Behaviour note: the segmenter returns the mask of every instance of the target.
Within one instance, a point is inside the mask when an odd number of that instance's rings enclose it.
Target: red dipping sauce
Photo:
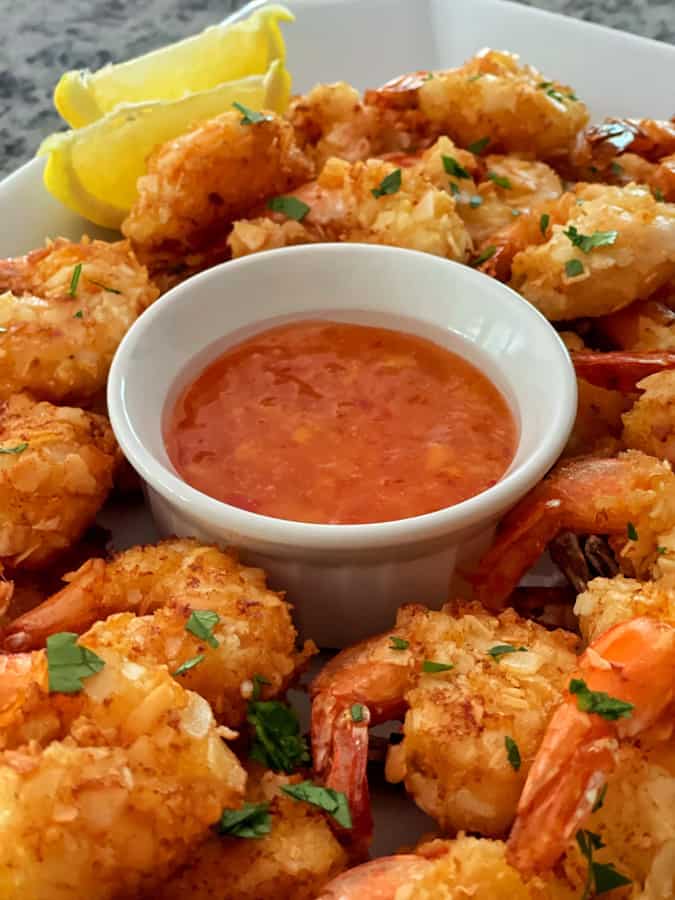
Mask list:
[[[339,524],[372,523],[411,517],[448,507],[494,486],[507,469],[516,451],[517,427],[503,395],[480,371],[461,357],[422,337],[387,329],[324,321],[298,321],[259,333],[226,351],[183,391],[166,419],[165,442],[172,463],[186,482],[206,494],[237,507],[273,517],[304,522]]]

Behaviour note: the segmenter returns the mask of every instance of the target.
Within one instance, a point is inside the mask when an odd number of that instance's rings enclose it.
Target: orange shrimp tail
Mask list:
[[[367,776],[368,748],[368,731],[369,723],[367,713],[362,722],[354,723],[350,707],[342,710],[338,716],[334,727],[331,766],[326,782],[327,786],[345,794],[349,803],[352,825],[350,830],[341,829],[341,836],[350,846],[352,853],[358,857],[366,855],[372,839],[373,831],[373,822]]]
[[[355,898],[367,898],[367,900],[394,900],[399,889],[407,886],[416,879],[422,877],[430,865],[430,861],[421,857],[409,854],[380,858],[353,868],[341,874],[324,887],[317,900],[355,900]]]
[[[578,376],[596,386],[626,393],[635,390],[638,382],[645,377],[661,371],[675,368],[675,352],[628,352],[618,351],[601,353],[584,351],[570,353]]]
[[[43,647],[51,634],[64,631],[83,633],[97,620],[105,616],[103,605],[103,583],[106,567],[103,559],[90,559],[75,574],[74,581],[33,609],[15,619],[2,631],[1,646],[4,651],[13,653]]]

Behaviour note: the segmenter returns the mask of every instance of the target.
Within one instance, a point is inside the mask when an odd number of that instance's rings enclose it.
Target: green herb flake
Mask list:
[[[183,663],[172,673],[174,677],[181,676],[183,675],[201,663],[205,658],[204,654],[199,654],[187,660]]]
[[[553,82],[542,82],[537,85],[538,89],[544,90],[546,94],[559,103],[564,103],[565,95],[564,95],[553,87]],[[567,95],[569,99],[577,100],[577,99],[572,93],[571,95]]]
[[[352,829],[352,821],[348,801],[345,794],[333,789],[314,784],[308,780],[297,784],[285,785],[280,789],[289,796],[296,800],[306,802],[325,811],[340,825],[346,829]]]
[[[668,548],[664,546],[659,545],[656,549],[658,555],[664,555],[668,553]]]
[[[102,289],[107,292],[114,294],[121,295],[122,291],[90,278],[86,278],[90,283]]]
[[[295,712],[286,704],[276,701],[251,701],[248,706],[247,721],[254,727],[254,737],[250,754],[252,759],[275,771],[289,774],[299,767],[310,762],[310,756],[305,738],[301,734],[299,721]]]
[[[453,664],[442,663],[429,660],[424,660],[422,664],[422,671],[426,673],[439,673],[449,671],[455,668]]]
[[[219,642],[213,634],[213,630],[220,620],[219,615],[212,610],[193,610],[185,626],[186,630],[202,640],[206,641],[211,647],[216,648],[219,646]]]
[[[626,527],[627,535],[628,539],[632,541],[638,541],[638,534],[637,530],[635,526],[632,522],[628,522]]]
[[[79,263],[74,266],[69,289],[69,294],[71,297],[75,297],[77,293],[78,285],[82,271],[82,263]]]
[[[472,153],[477,155],[483,152],[491,142],[491,138],[488,136],[486,136],[474,142],[473,142],[468,145],[467,150]]]
[[[521,210],[512,207],[511,212],[512,216],[517,217],[521,216]]]
[[[449,182],[450,191],[452,196],[456,196],[460,193],[460,189],[456,182]]]
[[[653,192],[654,196],[654,197],[657,201],[658,202],[664,202],[665,198],[663,193],[659,188],[655,188]]]
[[[590,690],[583,679],[571,679],[569,686],[569,692],[577,697],[577,707],[582,711],[598,715],[607,720],[613,721],[623,718],[630,718],[635,705],[609,695],[604,692]]]
[[[527,648],[523,646],[517,647],[510,644],[498,644],[487,650],[487,654],[491,656],[494,660],[498,662],[502,656],[518,652],[527,652]]]
[[[603,806],[608,787],[608,783],[605,783],[600,790],[593,805],[591,812],[594,813],[601,809]]]
[[[82,319],[83,317],[83,312],[82,310],[78,310],[74,315],[73,318]]]
[[[397,168],[383,178],[378,187],[371,190],[372,195],[377,198],[387,195],[392,195],[396,193],[400,190],[402,177],[400,168]]]
[[[70,632],[61,632],[48,637],[46,643],[46,651],[48,667],[49,692],[73,694],[81,691],[83,686],[83,679],[90,677],[103,669],[105,664],[104,660],[87,648],[77,644],[78,635]]]
[[[389,637],[390,643],[390,649],[399,650],[406,650],[409,646],[409,642],[406,640],[394,635]]]
[[[578,102],[579,98],[572,92],[566,95],[568,99],[572,100],[570,101]]]
[[[477,73],[477,74],[470,76],[467,80],[469,83],[474,82],[482,78],[484,73]]]
[[[505,746],[509,763],[515,771],[519,771],[521,764],[521,755],[516,741],[510,736],[506,735],[504,739]]]
[[[252,678],[252,700],[256,701],[260,699],[262,685],[270,685],[271,683],[266,677],[256,673]]]
[[[504,189],[511,189],[512,185],[508,177],[500,175],[492,170],[487,173],[487,177],[497,185]]]
[[[590,897],[600,895],[616,888],[630,884],[631,880],[616,870],[612,863],[606,864],[596,863],[593,859],[593,854],[595,850],[601,849],[605,846],[600,836],[590,831],[580,829],[576,834],[576,840],[581,852],[588,864],[587,876],[581,900],[589,900]]]
[[[445,173],[460,179],[470,179],[471,177],[468,171],[458,163],[458,162],[454,157],[443,154],[441,157]]]
[[[352,721],[356,723],[360,723],[364,721],[365,717],[365,709],[363,705],[359,703],[356,703],[351,706],[350,712]]]
[[[539,229],[542,235],[545,235],[550,223],[550,215],[545,213],[541,215],[539,223]]]
[[[29,444],[27,442],[23,442],[12,447],[4,448],[0,448],[0,454],[5,455],[17,455],[22,453],[28,448]]]
[[[224,836],[253,839],[260,839],[271,832],[271,818],[269,810],[270,804],[264,802],[259,804],[245,803],[240,810],[224,810],[219,821],[214,827],[217,834]]]
[[[495,245],[490,245],[482,250],[480,254],[471,261],[471,266],[476,267],[481,265],[488,260],[492,258],[495,254],[497,249]]]
[[[433,72],[428,72],[423,80],[425,81],[429,81],[431,80],[435,77]]]
[[[268,208],[275,212],[282,213],[289,219],[300,222],[305,217],[310,210],[310,206],[300,200],[296,197],[291,195],[287,196],[278,196],[270,199],[267,204]]]
[[[565,262],[565,273],[568,278],[574,278],[584,273],[584,268],[583,264],[579,259],[573,258]]]
[[[244,105],[238,102],[233,102],[232,106],[242,114],[240,122],[241,125],[252,125],[267,121],[272,121],[273,117],[274,116],[255,111]]]
[[[614,175],[619,176],[623,174],[623,168],[617,161],[613,161],[610,167],[611,171]]]
[[[483,199],[481,195],[472,195],[469,200],[469,206],[472,208],[478,208],[483,203]]]
[[[578,247],[583,253],[588,254],[595,248],[602,246],[613,245],[618,237],[618,231],[614,230],[606,231],[598,231],[594,232],[590,235],[581,234],[573,224],[562,233],[569,239],[573,246]]]

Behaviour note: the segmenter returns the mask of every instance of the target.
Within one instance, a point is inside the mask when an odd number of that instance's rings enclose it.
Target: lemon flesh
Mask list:
[[[110,112],[119,104],[140,103],[155,100],[177,100],[189,93],[208,91],[223,83],[266,72],[274,60],[285,61],[285,47],[279,23],[293,21],[293,15],[283,6],[271,5],[253,13],[247,20],[229,25],[212,26],[197,35],[120,64],[108,65],[93,73],[87,70],[65,72],[57,85],[53,96],[56,109],[71,127],[78,128],[88,125]]]
[[[192,126],[232,108],[235,101],[257,111],[263,109],[282,113],[288,104],[290,93],[290,77],[281,60],[275,60],[264,75],[255,75],[222,84],[210,90],[191,94],[180,99],[120,105],[108,114],[82,129],[53,134],[42,143],[37,155],[48,156],[43,178],[46,188],[65,205],[96,224],[109,228],[119,228],[137,196],[136,181],[145,172],[147,157],[155,147],[189,130]]]

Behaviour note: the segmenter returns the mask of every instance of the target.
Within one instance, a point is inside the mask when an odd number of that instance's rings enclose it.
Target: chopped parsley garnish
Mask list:
[[[620,176],[623,172],[623,168],[618,162],[614,161],[610,165],[611,172],[615,175]]]
[[[299,222],[305,217],[310,210],[310,206],[300,200],[296,197],[291,195],[287,196],[278,196],[270,199],[267,204],[268,208],[276,212],[284,214],[287,218]]]
[[[442,663],[429,660],[424,660],[422,664],[422,671],[426,673],[439,673],[452,670],[455,666],[451,664]]]
[[[483,73],[477,73],[477,74],[470,76],[467,80],[468,82],[472,82],[476,81],[482,77],[483,77]]]
[[[505,746],[509,763],[515,771],[519,771],[521,764],[521,758],[518,746],[514,739],[507,735],[504,739]]]
[[[473,267],[477,267],[493,257],[497,249],[495,245],[490,245],[483,250],[479,255],[472,260],[471,264]]]
[[[174,677],[180,676],[186,673],[201,663],[205,658],[204,654],[199,654],[183,662],[173,673]]]
[[[583,274],[584,270],[583,263],[578,259],[574,258],[569,260],[565,264],[565,273],[567,277],[572,278]]]
[[[78,319],[82,319],[83,317],[83,312],[82,310],[78,310],[74,315],[73,317]]]
[[[74,266],[69,289],[69,294],[71,297],[75,297],[77,292],[78,285],[80,278],[82,270],[82,263],[79,263]]]
[[[266,677],[256,673],[252,678],[252,700],[256,701],[260,699],[262,685],[270,685],[271,683]]]
[[[122,291],[90,278],[86,278],[90,283],[95,285],[108,292],[119,295],[122,294]]]
[[[487,654],[497,661],[499,661],[503,655],[519,652],[527,652],[527,648],[523,646],[516,647],[516,646],[509,644],[498,644],[487,650]]]
[[[478,140],[469,144],[467,148],[471,153],[478,154],[482,153],[487,147],[490,143],[491,139],[488,135]]]
[[[591,235],[582,235],[573,224],[562,233],[569,239],[573,246],[578,247],[583,253],[587,254],[591,252],[594,248],[614,244],[618,236],[618,231],[612,230],[604,232],[600,231],[593,232]]]
[[[351,706],[351,718],[353,722],[358,723],[364,721],[365,715],[365,710],[363,705],[359,703],[356,703]]]
[[[547,95],[558,102],[563,103],[566,95],[564,95],[553,87],[553,82],[541,82],[536,86],[540,89],[544,90]],[[575,95],[569,93],[568,98],[573,100],[577,99]]]
[[[311,762],[306,741],[300,731],[300,726],[296,713],[287,705],[278,701],[251,701],[248,706],[247,720],[254,728],[254,737],[250,754],[251,758],[272,770],[290,773],[300,766]]]
[[[450,191],[452,195],[452,196],[456,196],[460,193],[460,189],[456,182],[449,182]]]
[[[327,812],[338,824],[347,829],[352,829],[352,821],[348,801],[346,795],[333,789],[314,784],[308,780],[297,784],[283,785],[281,790],[296,800],[306,802]]]
[[[542,235],[545,235],[549,225],[550,219],[550,215],[545,213],[541,215],[539,223],[539,228]]]
[[[29,444],[27,442],[23,442],[12,447],[4,448],[0,448],[0,454],[5,455],[11,454],[13,455],[17,455],[23,452],[28,448]]]
[[[601,894],[622,886],[630,884],[631,880],[617,871],[612,863],[602,864],[593,861],[593,852],[605,846],[599,835],[587,830],[579,830],[576,834],[576,840],[581,852],[587,861],[588,865],[588,872],[581,900],[587,900],[592,896]]]
[[[663,555],[667,553],[668,553],[668,547],[658,545],[656,549],[658,555]]]
[[[479,207],[482,203],[483,199],[481,195],[472,195],[469,200],[469,205],[471,208],[475,208]]]
[[[664,195],[662,191],[658,188],[654,188],[653,195],[654,193],[654,198],[659,202],[664,202]]]
[[[514,208],[512,208],[511,211],[512,216],[517,217],[521,215],[521,210]]]
[[[390,649],[399,650],[404,650],[408,649],[409,645],[408,641],[397,636],[392,635],[389,639],[390,641]]]
[[[397,168],[383,178],[378,187],[371,190],[372,195],[376,198],[387,195],[391,195],[397,193],[401,187],[401,169]]]
[[[442,154],[441,158],[445,172],[450,175],[460,179],[470,179],[471,177],[468,171],[458,163],[458,162],[454,157]]]
[[[225,836],[254,839],[259,839],[271,832],[271,818],[269,810],[269,803],[264,802],[259,804],[245,803],[240,810],[224,810],[219,821],[214,827],[217,834]]]
[[[493,171],[489,171],[487,174],[488,178],[501,188],[506,189],[511,189],[512,185],[508,177],[499,175],[499,174]]]
[[[600,790],[593,805],[591,812],[594,813],[601,809],[603,806],[608,787],[608,783],[605,783]]]
[[[213,634],[213,630],[220,620],[219,615],[211,610],[203,610],[193,610],[185,626],[186,630],[202,640],[206,641],[211,647],[216,648],[219,646],[219,642]]]
[[[425,77],[424,80],[424,81],[428,81],[433,79],[435,77],[433,72],[428,72]]]
[[[255,111],[244,105],[238,102],[233,102],[232,106],[243,114],[239,124],[246,125],[258,124],[265,121],[271,121],[274,116]]]
[[[85,647],[77,644],[78,634],[67,632],[61,632],[48,637],[46,643],[46,651],[48,667],[49,693],[55,692],[72,694],[81,691],[83,686],[82,680],[89,677],[104,669],[105,661],[92,651]]]
[[[634,541],[638,541],[638,534],[637,530],[635,526],[632,522],[627,522],[627,536],[629,540]]]
[[[585,681],[581,679],[571,679],[569,686],[569,692],[577,697],[577,706],[580,710],[598,715],[607,720],[611,721],[631,717],[634,705],[625,701],[613,697],[602,691],[594,691],[588,688]]]

